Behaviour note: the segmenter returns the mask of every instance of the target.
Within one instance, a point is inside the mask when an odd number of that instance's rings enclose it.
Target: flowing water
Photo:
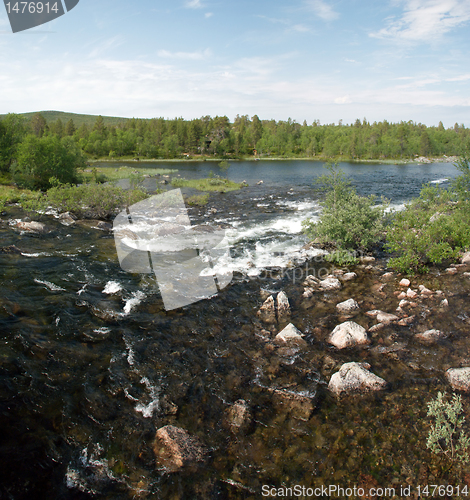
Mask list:
[[[342,291],[321,293],[306,302],[301,283],[307,274],[334,272],[332,267],[304,249],[301,221],[319,215],[318,196],[311,186],[314,178],[323,173],[321,163],[297,161],[233,162],[228,177],[238,181],[246,180],[251,186],[232,193],[212,195],[206,207],[189,209],[192,224],[215,223],[224,226],[230,251],[214,264],[234,272],[232,283],[216,296],[167,313],[164,308],[154,275],[127,274],[119,267],[112,233],[81,222],[69,226],[52,215],[32,216],[48,225],[49,233],[37,237],[15,230],[15,223],[28,216],[16,207],[7,207],[0,229],[1,247],[15,245],[21,253],[0,253],[0,422],[2,430],[0,461],[0,498],[92,498],[120,499],[135,498],[183,499],[262,498],[263,484],[271,487],[335,485],[392,486],[463,481],[465,471],[448,467],[426,450],[426,401],[446,387],[443,370],[470,362],[469,279],[449,276],[437,270],[412,284],[442,290],[450,305],[445,310],[437,299],[418,304],[417,324],[412,327],[388,327],[373,336],[369,348],[337,351],[324,340],[340,320],[334,304],[354,296],[362,310],[353,320],[367,327],[374,323],[364,312],[372,308],[393,312],[398,303],[395,295],[398,279],[381,280],[386,261],[355,267],[358,279],[344,284]],[[452,164],[410,165],[383,165],[341,164],[361,194],[385,195],[397,209],[418,193],[423,182],[445,183],[457,174]],[[199,438],[207,449],[207,459],[196,468],[169,474],[156,463],[153,448],[156,429],[169,424],[180,426]],[[306,346],[291,348],[277,346],[256,313],[263,301],[259,289],[287,292],[292,308],[291,321],[305,334]],[[331,375],[346,361],[369,361],[372,371],[390,382],[386,392],[365,397],[336,399],[325,389]],[[251,416],[244,431],[234,432],[227,425],[227,411],[240,399],[246,400]],[[413,332],[439,327],[449,333],[448,339],[434,346],[423,346],[413,341]],[[203,177],[218,167],[213,163],[170,163],[185,178]]]

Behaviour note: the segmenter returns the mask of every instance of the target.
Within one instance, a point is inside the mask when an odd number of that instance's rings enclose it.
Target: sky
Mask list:
[[[221,0],[141,0],[134,2],[119,0],[81,0],[74,9],[50,23],[19,33],[12,33],[4,6],[0,5],[0,114],[50,110],[112,116],[147,118],[155,117],[192,119],[204,116],[227,116],[232,122],[237,115],[258,115],[261,119],[288,120],[327,123],[353,123],[357,118],[371,121],[411,121],[432,126],[442,121],[446,129],[457,123],[470,127],[470,0],[464,0]]]

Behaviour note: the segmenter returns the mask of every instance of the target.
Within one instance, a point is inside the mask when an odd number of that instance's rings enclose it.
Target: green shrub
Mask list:
[[[468,229],[470,222],[470,213],[468,201],[456,201],[457,197],[453,191],[429,185],[422,189],[419,197],[408,204],[404,210],[395,214],[393,221],[387,232],[387,248],[398,255],[390,259],[389,265],[396,270],[410,274],[417,272],[427,272],[429,264],[438,264],[450,259],[456,259],[462,249],[470,246],[470,233]]]
[[[338,170],[337,165],[329,164],[325,166],[329,171],[329,175],[320,177],[318,182],[322,184],[325,195],[325,199],[321,202],[322,210],[319,222],[308,220],[303,222],[304,232],[311,238],[321,243],[333,243],[341,251],[367,250],[383,238],[384,227],[384,212],[386,205],[384,201],[379,205],[375,205],[375,196],[366,197],[358,195],[342,171]],[[345,254],[339,254],[340,260],[345,261]]]
[[[85,159],[78,146],[69,136],[61,139],[56,136],[47,136],[39,138],[34,135],[28,135],[18,147],[17,162],[12,168],[13,179],[21,187],[32,189],[47,189],[52,186],[49,181],[53,177],[64,183],[76,183],[78,179],[76,170],[84,168],[86,164]]]
[[[469,456],[470,439],[462,428],[465,421],[464,417],[459,415],[463,412],[461,396],[454,394],[450,401],[446,401],[446,394],[439,392],[436,399],[428,403],[428,416],[434,417],[435,421],[431,426],[427,441],[427,447],[433,452],[437,454],[445,454],[450,460],[466,463],[470,461]]]

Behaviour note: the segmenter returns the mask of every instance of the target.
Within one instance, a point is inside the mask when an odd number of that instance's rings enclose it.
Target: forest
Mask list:
[[[7,115],[0,122],[0,161],[8,162],[16,160],[10,155],[29,134],[40,138],[55,137],[61,140],[69,136],[88,158],[110,158],[173,159],[203,156],[223,158],[271,157],[308,158],[342,158],[352,160],[372,160],[405,159],[421,156],[450,156],[459,155],[469,146],[470,130],[456,123],[452,128],[445,128],[441,121],[437,127],[411,122],[390,123],[385,121],[369,123],[365,118],[350,124],[322,124],[317,120],[310,124],[305,121],[301,124],[290,118],[286,121],[262,120],[257,116],[237,116],[232,123],[226,116],[206,117],[191,120],[155,118],[151,119],[123,119],[119,122],[115,119],[107,124],[102,116],[95,117],[94,123],[83,122],[77,127],[72,117],[64,124],[60,118],[48,122],[41,113],[36,113],[28,119],[19,115]]]

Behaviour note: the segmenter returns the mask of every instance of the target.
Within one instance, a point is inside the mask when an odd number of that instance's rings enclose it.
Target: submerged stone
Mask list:
[[[462,391],[466,392],[470,392],[470,367],[463,367],[461,368],[451,368],[447,370],[445,374],[447,379],[451,385],[453,389]]]
[[[157,430],[154,445],[154,451],[156,459],[158,465],[170,472],[176,472],[186,467],[194,467],[199,462],[203,462],[205,458],[206,452],[203,446],[197,437],[191,435],[184,429],[171,425],[167,425]]]
[[[419,341],[423,343],[430,344],[438,341],[447,337],[447,334],[439,330],[435,329],[431,329],[424,332],[415,334],[415,338]]]
[[[247,429],[251,423],[252,417],[249,406],[245,400],[241,399],[235,402],[226,412],[226,424],[229,428],[231,432],[238,433],[243,431]]]

